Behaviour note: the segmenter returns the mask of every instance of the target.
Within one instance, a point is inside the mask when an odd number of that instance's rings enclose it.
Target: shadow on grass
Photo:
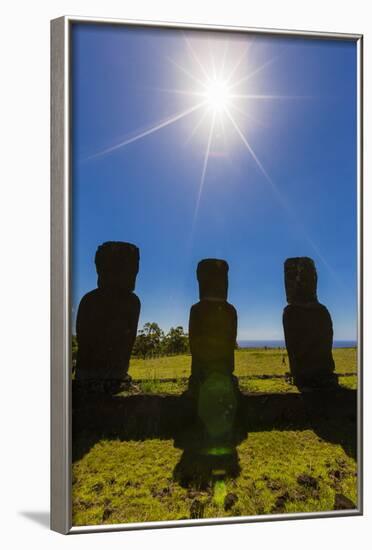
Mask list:
[[[173,471],[173,477],[183,488],[193,488],[197,490],[205,490],[210,486],[214,486],[216,482],[228,479],[237,478],[241,471],[238,454],[236,448],[240,442],[247,438],[247,433],[243,431],[238,424],[227,434],[223,437],[215,440],[206,434],[205,430],[200,422],[196,421],[193,425],[186,429],[179,435],[175,437],[174,444],[176,448],[184,449],[180,460]]]
[[[230,440],[225,444],[208,445],[213,451],[205,453],[205,446],[202,440],[203,432],[192,401],[185,396],[159,395],[149,395],[143,394],[115,397],[98,394],[88,394],[73,390],[72,456],[74,462],[83,457],[95,443],[102,439],[118,439],[124,441],[153,439],[173,439],[175,446],[184,450],[184,455],[175,474],[182,484],[182,477],[187,478],[188,472],[196,462],[203,464],[201,478],[204,471],[223,470],[230,472],[232,477],[238,474],[239,468],[235,447],[247,437],[249,432],[280,430],[302,430],[311,429],[323,440],[336,444],[340,444],[349,456],[356,458],[356,448],[357,428],[356,391],[343,388],[304,394],[286,393],[268,393],[240,394],[235,423]],[[225,457],[218,450],[227,446],[230,450]],[[223,461],[227,461],[223,467],[219,467]]]

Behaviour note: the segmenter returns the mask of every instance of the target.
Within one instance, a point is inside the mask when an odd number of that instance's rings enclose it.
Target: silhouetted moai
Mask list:
[[[306,257],[288,258],[284,264],[285,286],[288,305],[284,308],[283,317],[283,324],[287,351],[289,359],[290,371],[295,384],[300,388],[310,387],[315,388],[332,386],[337,385],[337,376],[334,372],[335,367],[332,354],[333,336],[332,319],[326,307],[317,301],[317,274],[314,262],[311,258]]]
[[[205,259],[198,263],[197,272],[200,301],[191,307],[189,323],[189,339],[192,358],[191,375],[189,382],[189,393],[196,398],[198,403],[198,415],[213,437],[231,430],[237,406],[237,379],[233,376],[234,366],[234,351],[236,346],[237,328],[237,314],[235,308],[227,302],[228,282],[228,265],[226,261],[215,259]]]
[[[239,428],[236,423],[236,415],[239,397],[237,380],[233,374],[237,331],[237,314],[235,308],[227,302],[228,280],[228,265],[226,261],[215,259],[205,259],[198,263],[197,273],[200,301],[191,307],[189,323],[189,339],[192,358],[191,373],[187,395],[191,396],[195,415],[193,423],[185,434],[181,434],[178,439],[179,446],[185,450],[174,472],[175,478],[184,486],[188,485],[200,487],[228,477],[236,477],[240,472],[236,445],[240,435]]]
[[[96,250],[95,261],[98,278],[97,284],[98,288],[86,294],[81,300],[78,311],[76,324],[78,347],[76,370],[76,379],[94,387],[111,392],[116,392],[122,387],[130,383],[128,372],[130,357],[136,336],[140,310],[140,301],[134,292],[136,278],[139,267],[139,249],[133,244],[122,242],[105,242]]]
[[[197,277],[199,284],[199,291],[200,301],[191,307],[189,323],[189,338],[192,357],[191,376],[190,382],[198,385],[211,375],[215,373],[231,376],[234,370],[234,351],[236,346],[237,326],[237,314],[235,308],[227,302],[228,282],[228,265],[226,261],[214,259],[206,259],[199,262],[197,269]]]

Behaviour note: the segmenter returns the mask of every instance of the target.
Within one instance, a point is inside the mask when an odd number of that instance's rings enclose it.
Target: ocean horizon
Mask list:
[[[273,348],[281,348],[285,347],[285,340],[244,340],[242,339],[237,341],[240,348],[266,348],[264,347]],[[334,340],[333,344],[333,348],[353,348],[357,346],[357,340]]]

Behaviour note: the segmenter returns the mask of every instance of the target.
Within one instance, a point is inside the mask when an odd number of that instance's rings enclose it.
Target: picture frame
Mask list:
[[[359,34],[328,33],[235,27],[122,20],[88,17],[66,17],[57,18],[51,22],[51,293],[51,529],[63,534],[86,533],[111,530],[124,530],[267,521],[357,515],[363,514],[363,455],[362,451],[363,401],[363,280],[362,237],[363,129],[362,124],[363,102],[363,36]],[[159,32],[195,32],[231,36],[312,41],[353,44],[355,48],[355,132],[355,190],[356,203],[353,213],[356,219],[355,230],[357,241],[355,245],[356,287],[357,297],[356,334],[356,379],[355,444],[357,483],[355,508],[296,512],[274,511],[270,513],[247,514],[243,511],[238,516],[208,517],[199,516],[179,519],[85,524],[74,525],[72,517],[72,463],[73,447],[72,418],[73,400],[72,377],[72,342],[74,319],[72,310],[73,298],[73,262],[74,242],[73,225],[74,217],[73,208],[74,180],[73,165],[75,152],[72,141],[74,133],[73,86],[79,72],[72,73],[73,57],[72,34],[78,26],[143,32],[155,30]],[[218,88],[209,99],[219,103],[224,91]],[[128,142],[149,131],[142,128],[139,134],[124,137]],[[162,118],[156,128],[165,123]],[[331,482],[338,486],[337,478]],[[237,126],[237,133],[243,134]]]

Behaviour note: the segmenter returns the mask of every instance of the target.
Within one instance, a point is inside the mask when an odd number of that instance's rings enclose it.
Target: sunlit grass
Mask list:
[[[289,370],[288,356],[284,349],[242,349],[235,352],[235,374],[239,379],[240,388],[244,391],[255,392],[297,392],[296,387],[288,383],[284,377]],[[151,359],[142,359],[132,358],[129,372],[134,380],[136,380],[140,390],[146,393],[163,393],[180,394],[187,388],[187,380],[191,372],[191,355],[180,355],[179,356],[163,357]],[[355,389],[357,384],[356,374],[357,370],[357,352],[355,348],[335,348],[333,352],[337,373],[349,375],[340,377],[340,384],[351,389]],[[256,377],[275,375],[282,378],[275,378],[261,379]]]
[[[250,433],[238,448],[241,472],[237,480],[227,480],[218,486],[212,484],[204,490],[184,489],[173,478],[173,471],[183,452],[175,448],[171,440],[122,441],[100,441],[80,460],[73,465],[73,524],[79,525],[189,519],[191,514],[191,507],[196,500],[202,505],[204,518],[254,515],[291,512],[316,512],[334,510],[335,493],[340,493],[356,503],[357,482],[355,461],[344,452],[341,446],[324,441],[311,430],[299,431],[278,431]],[[233,494],[235,502],[231,509],[225,509],[225,496]],[[299,483],[300,476],[309,476],[312,483],[308,485]]]

